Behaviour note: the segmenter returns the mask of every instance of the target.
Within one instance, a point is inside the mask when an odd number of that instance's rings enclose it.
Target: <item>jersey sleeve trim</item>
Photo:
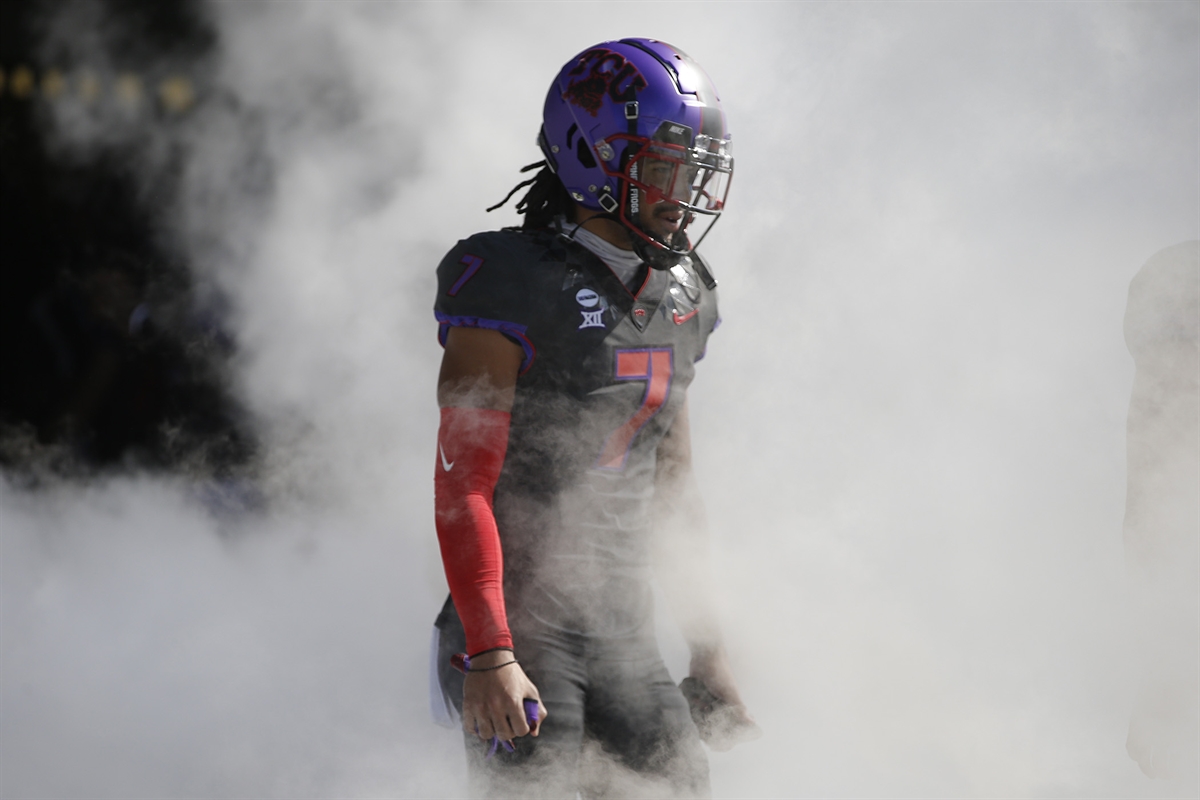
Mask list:
[[[444,347],[450,327],[471,327],[495,330],[512,338],[523,348],[524,356],[520,369],[520,374],[524,374],[532,365],[536,357],[536,348],[526,335],[527,326],[507,321],[495,320],[472,316],[453,316],[435,310],[435,317],[439,323],[438,338],[440,344]]]

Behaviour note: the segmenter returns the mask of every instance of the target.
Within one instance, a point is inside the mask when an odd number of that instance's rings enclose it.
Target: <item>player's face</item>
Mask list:
[[[685,211],[675,201],[688,202],[691,198],[691,186],[695,170],[671,161],[647,158],[643,160],[642,182],[656,190],[652,192],[641,190],[638,221],[642,229],[664,242],[669,242],[685,225]]]

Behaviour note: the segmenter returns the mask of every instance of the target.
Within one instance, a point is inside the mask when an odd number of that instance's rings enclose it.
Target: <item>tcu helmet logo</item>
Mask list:
[[[639,91],[648,85],[635,66],[618,53],[598,47],[582,54],[576,67],[570,71],[571,82],[562,95],[565,99],[583,108],[594,117],[598,116],[605,91],[616,103],[626,99],[626,93]]]

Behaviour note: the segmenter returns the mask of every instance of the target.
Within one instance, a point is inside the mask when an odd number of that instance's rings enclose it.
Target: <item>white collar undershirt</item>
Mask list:
[[[596,234],[582,227],[566,223],[564,218],[560,218],[564,232],[595,255],[608,266],[617,277],[627,286],[636,275],[643,262],[634,250],[624,250],[605,240]]]

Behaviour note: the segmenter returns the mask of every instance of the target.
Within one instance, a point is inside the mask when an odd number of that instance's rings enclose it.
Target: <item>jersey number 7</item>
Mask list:
[[[661,408],[668,399],[673,371],[673,348],[619,349],[615,351],[615,381],[646,381],[646,387],[641,403],[633,415],[609,436],[595,465],[597,469],[619,471],[625,468],[633,440],[641,429]]]

